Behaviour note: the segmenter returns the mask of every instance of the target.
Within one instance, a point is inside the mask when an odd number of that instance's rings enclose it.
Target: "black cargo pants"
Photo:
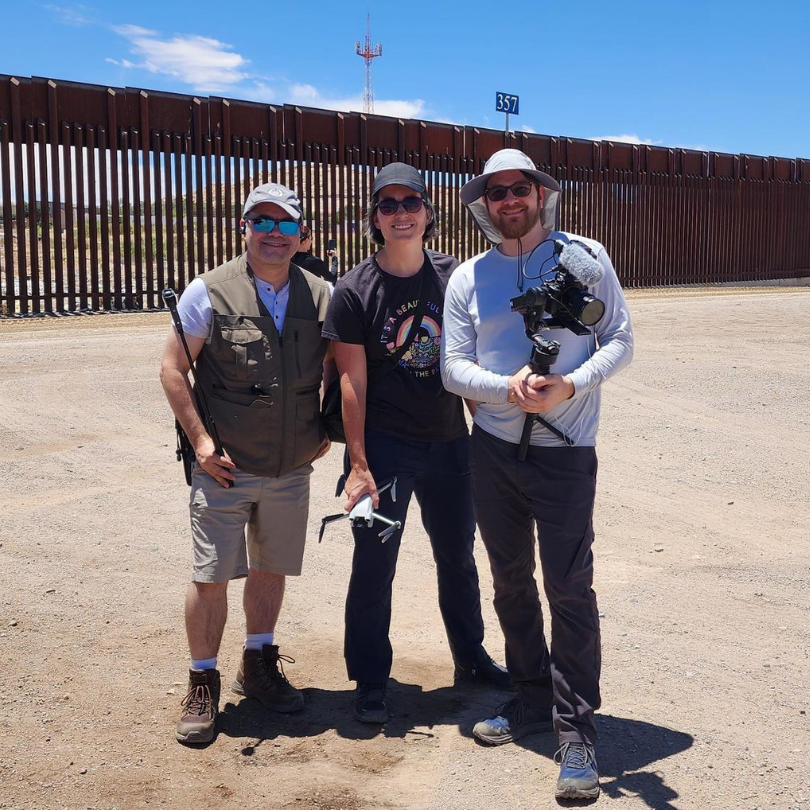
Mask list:
[[[533,705],[548,706],[551,702],[547,674],[550,668],[553,688],[554,724],[560,743],[584,740],[595,744],[596,738],[593,713],[600,705],[599,681],[601,661],[599,621],[593,583],[592,518],[597,469],[595,447],[530,447],[526,461],[518,461],[518,446],[495,437],[476,426],[471,437],[471,462],[476,518],[490,561],[494,584],[494,606],[506,640],[506,664],[522,698]],[[544,586],[550,609],[552,642],[550,655],[544,639],[543,618],[535,576],[535,524]]]

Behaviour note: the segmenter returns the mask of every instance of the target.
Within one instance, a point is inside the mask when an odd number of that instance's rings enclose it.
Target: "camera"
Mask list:
[[[542,329],[566,328],[578,335],[590,334],[589,327],[595,325],[603,316],[605,308],[604,303],[590,294],[585,281],[596,281],[601,275],[601,266],[582,248],[577,245],[555,240],[554,255],[558,262],[553,276],[539,285],[526,290],[520,295],[510,300],[511,310],[523,315],[529,336]]]
[[[554,243],[553,257],[557,262],[551,277],[510,300],[511,310],[523,316],[526,334],[532,343],[532,350],[528,365],[535,374],[548,375],[560,351],[560,343],[545,336],[544,331],[562,327],[580,336],[589,335],[591,327],[601,319],[605,310],[605,304],[590,293],[588,287],[602,277],[602,267],[586,246],[557,239]],[[538,422],[568,445],[573,446],[573,440],[564,432],[538,414],[526,413],[518,453],[519,460],[524,461],[527,456],[533,424]]]

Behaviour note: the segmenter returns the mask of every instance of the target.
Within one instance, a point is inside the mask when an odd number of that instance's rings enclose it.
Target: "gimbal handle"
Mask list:
[[[526,413],[518,451],[518,459],[524,462],[527,456],[534,422],[539,423],[563,441],[569,446],[573,446],[573,441],[564,433],[538,414]],[[535,359],[535,353],[540,350],[540,345],[535,339],[538,335],[533,335],[532,339],[535,346],[532,353],[532,357],[528,364],[534,373],[544,376],[550,373],[551,365],[556,359],[559,346],[554,340],[548,342],[556,345],[557,351],[550,354],[544,353],[543,357],[549,360],[549,364],[540,364]]]

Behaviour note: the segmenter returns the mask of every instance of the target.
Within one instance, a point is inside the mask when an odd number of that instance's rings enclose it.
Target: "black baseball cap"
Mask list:
[[[379,170],[374,180],[372,195],[377,195],[380,190],[389,185],[402,185],[426,196],[427,190],[424,180],[417,169],[409,165],[399,162],[393,162]]]

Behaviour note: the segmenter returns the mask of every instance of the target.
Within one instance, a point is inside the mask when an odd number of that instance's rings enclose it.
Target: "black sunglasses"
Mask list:
[[[390,198],[380,200],[377,205],[377,210],[385,216],[391,216],[397,213],[400,205],[406,213],[414,214],[420,211],[424,204],[424,199],[417,197],[407,197],[400,201]]]
[[[505,199],[510,190],[515,198],[521,198],[529,196],[536,184],[529,181],[520,181],[510,186],[493,186],[486,189],[485,194],[488,200],[495,202],[501,201]]]

